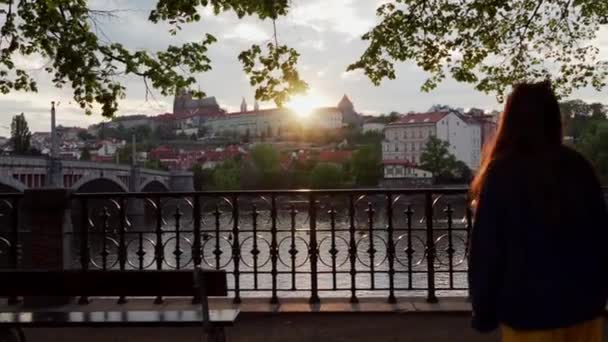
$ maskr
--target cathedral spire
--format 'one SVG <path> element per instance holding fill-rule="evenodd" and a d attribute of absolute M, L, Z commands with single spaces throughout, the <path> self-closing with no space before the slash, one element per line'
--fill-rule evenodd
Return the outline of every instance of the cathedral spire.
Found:
<path fill-rule="evenodd" d="M 243 97 L 241 105 L 241 112 L 247 112 L 248 110 L 247 102 L 246 101 L 244 97 Z"/>

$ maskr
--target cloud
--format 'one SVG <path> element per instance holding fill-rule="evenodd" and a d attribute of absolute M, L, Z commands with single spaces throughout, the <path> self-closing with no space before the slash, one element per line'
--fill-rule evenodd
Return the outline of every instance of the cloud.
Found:
<path fill-rule="evenodd" d="M 309 27 L 319 32 L 334 31 L 345 35 L 351 39 L 359 37 L 366 32 L 372 27 L 374 20 L 369 16 L 364 16 L 359 13 L 358 6 L 361 6 L 365 0 L 354 1 L 356 0 L 310 0 L 310 1 L 294 3 L 294 6 L 287 19 L 294 24 Z"/>
<path fill-rule="evenodd" d="M 237 25 L 230 31 L 223 36 L 226 39 L 234 39 L 246 41 L 251 42 L 257 42 L 259 43 L 270 40 L 271 35 L 259 26 L 255 24 L 244 22 Z"/>
<path fill-rule="evenodd" d="M 362 70 L 358 69 L 357 70 L 351 71 L 344 71 L 340 74 L 340 78 L 347 81 L 360 81 L 364 78 L 364 74 Z"/>

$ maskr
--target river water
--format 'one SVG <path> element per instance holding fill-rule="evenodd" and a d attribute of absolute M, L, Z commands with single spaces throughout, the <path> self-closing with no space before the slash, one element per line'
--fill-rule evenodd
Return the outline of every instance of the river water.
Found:
<path fill-rule="evenodd" d="M 355 282 L 358 296 L 387 296 L 389 283 L 389 262 L 387 253 L 389 240 L 387 207 L 381 198 L 365 198 L 356 202 L 353 220 L 355 234 L 350 233 L 351 222 L 347 204 L 333 199 L 319 202 L 316 211 L 315 229 L 318 252 L 317 269 L 320 297 L 350 296 L 352 268 L 356 271 Z M 239 268 L 238 284 L 243 296 L 269 296 L 272 285 L 272 263 L 270 255 L 272 240 L 270 207 L 264 205 L 265 201 L 239 201 L 238 214 L 233 211 L 233 205 L 225 201 L 202 206 L 201 219 L 203 267 L 226 270 L 229 274 L 229 289 L 236 289 L 235 265 Z M 163 222 L 160 234 L 156 234 L 155 210 L 146 210 L 143 220 L 132 219 L 124 238 L 127 252 L 126 269 L 188 269 L 193 267 L 192 254 L 193 235 L 191 206 L 189 202 L 172 200 L 164 203 L 162 209 Z M 291 199 L 277 205 L 276 238 L 278 253 L 276 282 L 280 297 L 311 295 L 311 262 L 309 250 L 311 245 L 311 217 L 305 199 Z M 418 196 L 394 200 L 393 207 L 394 284 L 398 295 L 424 296 L 428 287 L 427 238 L 423 199 Z M 461 195 L 439 199 L 435 204 L 432 237 L 435 246 L 436 256 L 433 263 L 435 284 L 439 295 L 466 295 L 466 244 L 467 238 L 464 199 Z M 120 241 L 118 216 L 110 211 L 110 216 L 106 222 L 107 229 L 104 236 L 100 215 L 90 215 L 93 227 L 90 231 L 91 268 L 102 268 L 104 263 L 103 253 L 105 236 L 105 249 L 109 252 L 105 261 L 106 268 L 118 268 L 118 248 Z M 240 255 L 237 263 L 233 257 L 235 244 L 234 217 L 238 218 L 238 243 Z M 155 247 L 159 242 L 163 247 L 163 260 L 159 266 L 155 260 Z M 73 255 L 78 256 L 80 247 L 79 235 L 75 233 L 73 237 Z M 449 202 L 453 209 L 451 230 L 448 227 L 446 208 Z M 412 210 L 411 229 L 408 229 L 408 206 Z M 355 243 L 357 252 L 350 254 L 351 237 Z M 180 211 L 179 219 L 174 218 L 177 207 Z M 75 267 L 79 267 L 79 258 L 74 258 Z"/>

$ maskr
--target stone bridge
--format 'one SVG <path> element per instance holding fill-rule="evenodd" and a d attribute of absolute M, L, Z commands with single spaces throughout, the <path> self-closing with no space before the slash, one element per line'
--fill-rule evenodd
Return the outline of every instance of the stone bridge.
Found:
<path fill-rule="evenodd" d="M 73 161 L 59 160 L 42 157 L 30 157 L 4 156 L 0 159 L 0 192 L 21 192 L 27 189 L 47 187 L 64 187 L 77 192 L 155 192 L 178 191 L 193 191 L 193 173 L 185 171 L 165 171 L 146 169 L 135 166 L 83 161 Z"/>

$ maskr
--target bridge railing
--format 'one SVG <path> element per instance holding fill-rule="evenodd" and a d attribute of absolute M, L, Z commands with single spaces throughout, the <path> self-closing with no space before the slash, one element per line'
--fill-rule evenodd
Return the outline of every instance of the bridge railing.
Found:
<path fill-rule="evenodd" d="M 393 189 L 385 190 L 264 191 L 260 192 L 126 193 L 74 194 L 70 197 L 71 227 L 64 228 L 66 250 L 70 251 L 67 263 L 70 268 L 110 270 L 153 269 L 181 269 L 201 265 L 206 268 L 227 270 L 235 302 L 246 296 L 268 297 L 274 303 L 283 297 L 306 296 L 314 303 L 325 297 L 348 297 L 355 303 L 359 297 L 383 296 L 393 303 L 398 296 L 424 296 L 433 303 L 441 295 L 466 296 L 468 240 L 473 216 L 467 205 L 466 189 Z M 19 221 L 19 195 L 0 195 L 6 213 L 0 219 L 0 254 L 4 267 L 22 267 L 19 262 L 29 250 L 27 241 L 35 239 Z"/>

